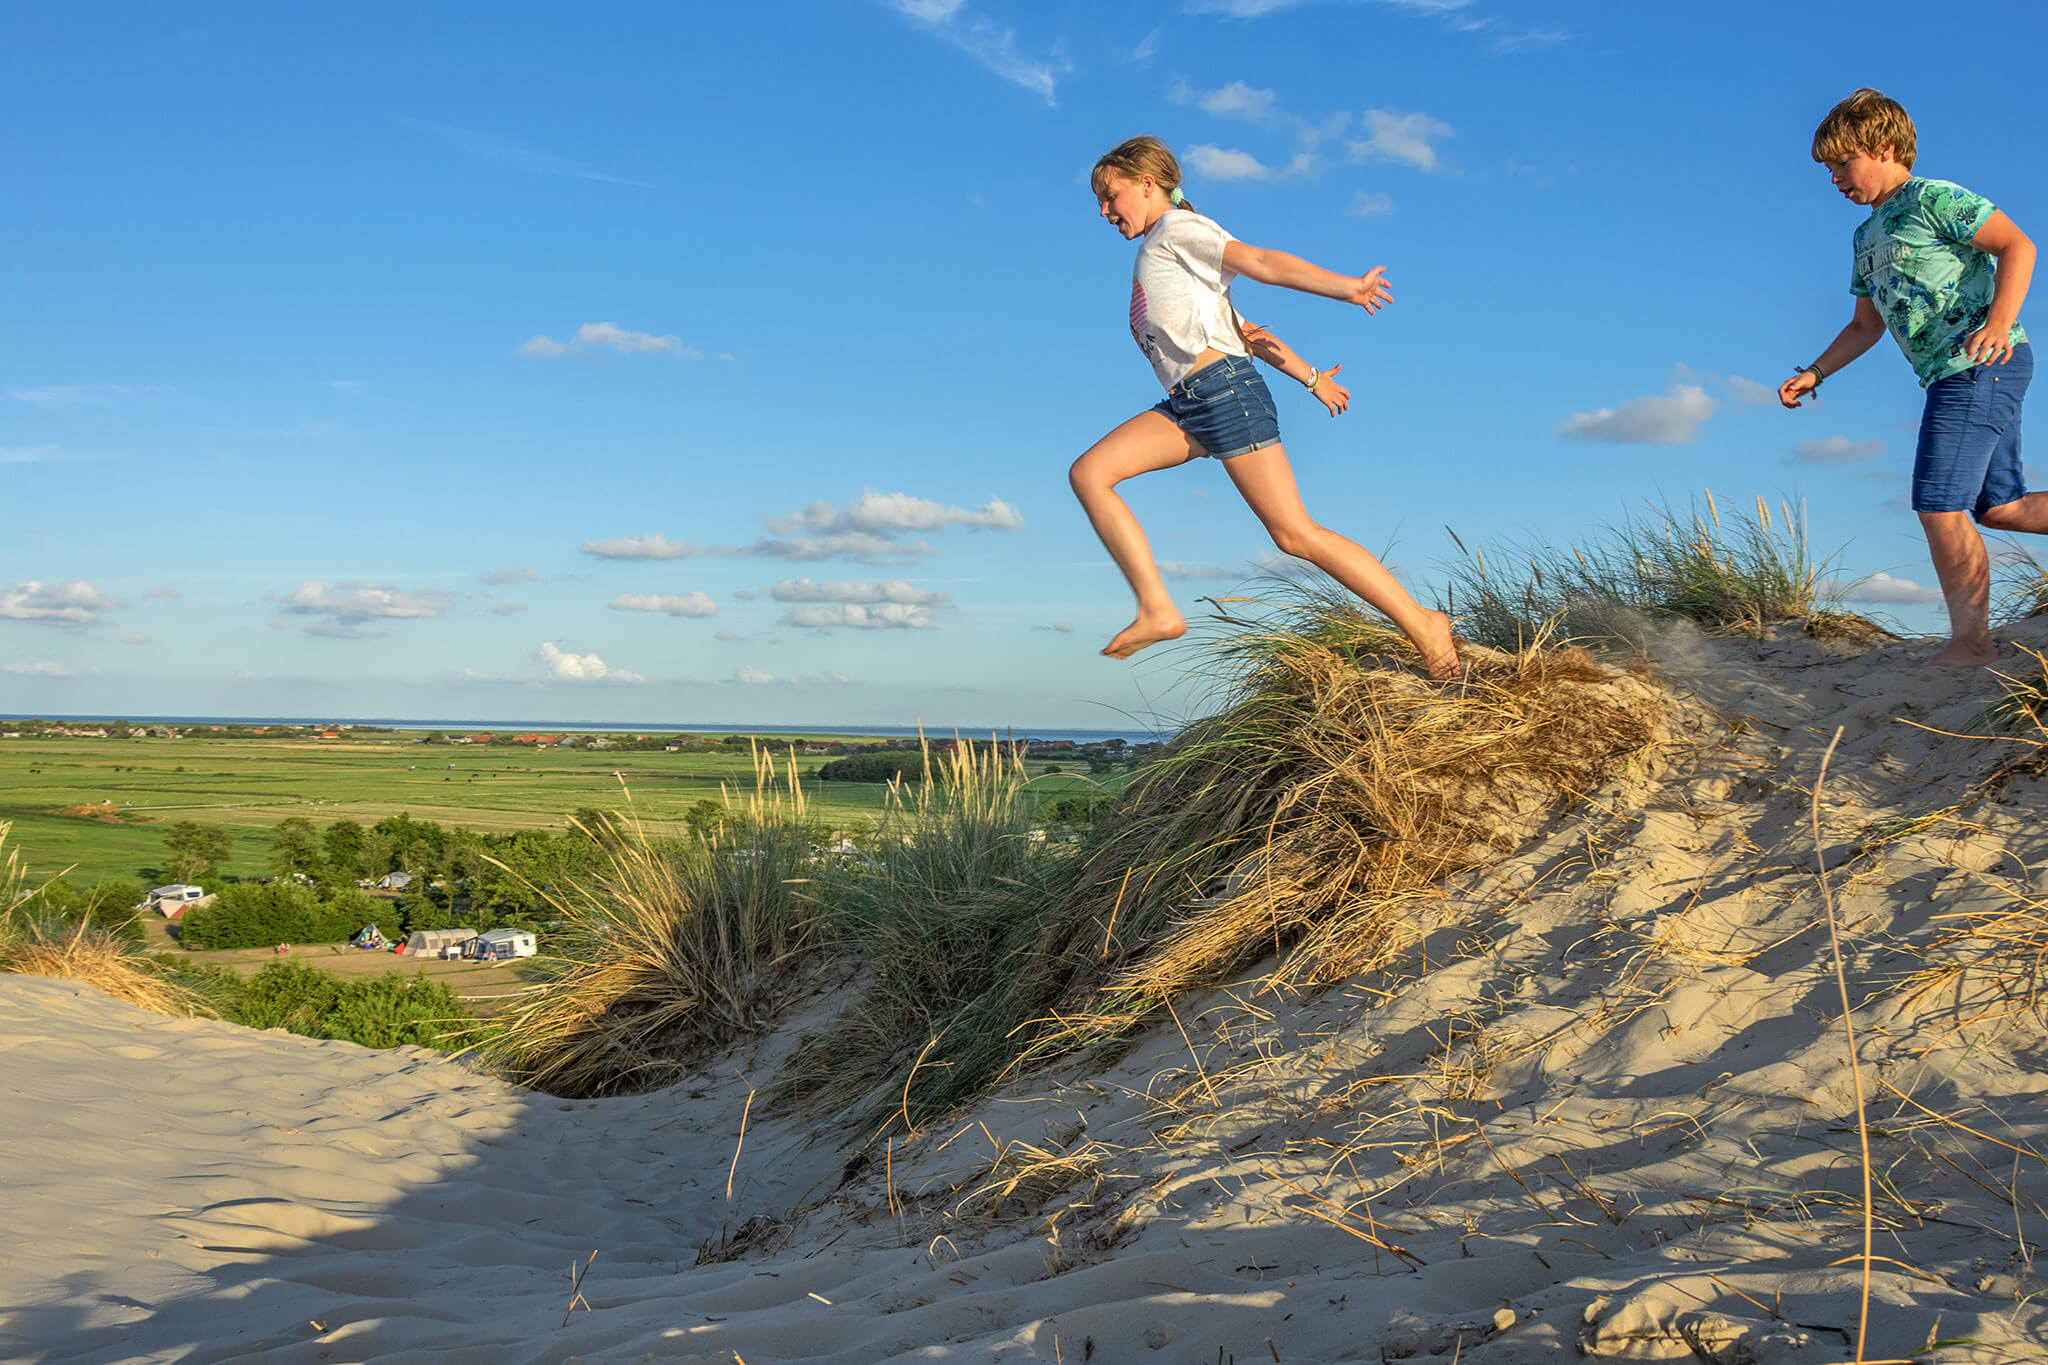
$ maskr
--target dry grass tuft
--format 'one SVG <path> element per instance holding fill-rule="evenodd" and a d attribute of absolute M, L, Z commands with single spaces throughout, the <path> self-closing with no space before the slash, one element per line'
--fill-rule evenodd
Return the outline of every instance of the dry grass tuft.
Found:
<path fill-rule="evenodd" d="M 594 884 L 559 887 L 544 894 L 566 925 L 549 939 L 553 950 L 543 965 L 550 975 L 502 1016 L 480 1046 L 510 1077 L 553 1094 L 576 1097 L 625 1093 L 653 1088 L 681 1078 L 694 1055 L 766 1022 L 773 1014 L 772 990 L 780 967 L 815 940 L 816 917 L 806 892 L 817 835 L 791 763 L 786 777 L 776 772 L 774 757 L 756 751 L 756 785 L 750 794 L 727 793 L 727 817 L 714 839 L 655 840 L 629 815 L 619 821 L 606 843 L 607 863 Z"/>
<path fill-rule="evenodd" d="M 216 1012 L 204 996 L 180 983 L 118 935 L 86 923 L 69 924 L 31 914 L 28 905 L 37 888 L 28 887 L 15 850 L 5 847 L 9 825 L 0 821 L 0 952 L 0 971 L 78 981 L 144 1009 L 174 1017 L 216 1017 Z"/>
<path fill-rule="evenodd" d="M 1189 728 L 1127 784 L 1114 811 L 1072 856 L 1033 859 L 1013 877 L 964 895 L 904 897 L 878 909 L 856 953 L 888 986 L 795 1054 L 771 1098 L 817 1114 L 855 1107 L 880 1130 L 915 1127 L 1023 1066 L 1124 1034 L 1179 994 L 1212 984 L 1277 951 L 1286 955 L 1269 988 L 1314 988 L 1390 962 L 1414 941 L 1408 911 L 1446 875 L 1502 856 L 1544 820 L 1629 762 L 1654 736 L 1663 695 L 1649 679 L 1607 669 L 1576 648 L 1482 658 L 1465 685 L 1445 688 L 1415 675 L 1413 652 L 1399 633 L 1335 595 L 1283 584 L 1264 618 L 1229 621 L 1209 645 L 1212 667 L 1233 681 L 1222 712 Z"/>
<path fill-rule="evenodd" d="M 1575 639 L 1620 639 L 1639 646 L 1659 618 L 1683 618 L 1713 633 L 1760 636 L 1766 624 L 1830 616 L 1822 586 L 1826 566 L 1811 556 L 1803 510 L 1781 502 L 1776 512 L 1759 496 L 1754 511 L 1724 520 L 1710 491 L 1703 502 L 1683 512 L 1658 506 L 1608 529 L 1591 548 L 1542 546 L 1517 550 L 1509 563 L 1489 565 L 1482 551 L 1452 564 L 1449 602 L 1464 634 L 1498 649 L 1525 649 L 1552 630 Z"/>

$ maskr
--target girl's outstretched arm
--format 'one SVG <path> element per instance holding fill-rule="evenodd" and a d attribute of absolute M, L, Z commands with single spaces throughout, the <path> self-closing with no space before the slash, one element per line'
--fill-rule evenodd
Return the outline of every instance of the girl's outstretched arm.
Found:
<path fill-rule="evenodd" d="M 1310 366 L 1269 330 L 1254 324 L 1241 322 L 1242 333 L 1253 355 L 1281 373 L 1309 387 L 1311 392 L 1334 416 L 1346 410 L 1350 395 L 1348 390 L 1335 380 L 1341 365 L 1318 370 Z"/>
<path fill-rule="evenodd" d="M 1293 255 L 1232 240 L 1224 245 L 1223 264 L 1227 269 L 1260 283 L 1271 284 L 1358 305 L 1373 313 L 1390 300 L 1390 291 L 1381 266 L 1360 277 L 1345 276 L 1322 268 Z"/>

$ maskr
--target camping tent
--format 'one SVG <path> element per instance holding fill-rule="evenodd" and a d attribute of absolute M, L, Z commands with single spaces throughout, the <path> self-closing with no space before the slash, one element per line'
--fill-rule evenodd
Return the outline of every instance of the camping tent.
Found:
<path fill-rule="evenodd" d="M 461 945 L 477 936 L 476 929 L 454 929 L 414 930 L 405 942 L 405 955 L 433 957 L 460 956 Z"/>

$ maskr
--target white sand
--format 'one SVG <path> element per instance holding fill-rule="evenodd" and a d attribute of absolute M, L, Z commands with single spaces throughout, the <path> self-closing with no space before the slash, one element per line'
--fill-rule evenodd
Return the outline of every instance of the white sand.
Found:
<path fill-rule="evenodd" d="M 1805 818 L 1820 751 L 1837 724 L 1847 728 L 1826 793 L 1825 836 L 1859 1000 L 1920 963 L 1902 954 L 1966 906 L 2019 905 L 2048 851 L 2042 782 L 2023 772 L 1957 814 L 1861 858 L 1850 854 L 1878 822 L 1952 805 L 2025 744 L 1948 739 L 1897 722 L 1970 733 L 1997 686 L 1985 675 L 1910 670 L 1925 645 L 1834 651 L 1795 636 L 1760 645 L 1674 640 L 1661 654 L 1679 706 L 1670 743 L 1509 861 L 1451 888 L 1406 983 L 1373 978 L 1304 1002 L 1218 991 L 1195 999 L 1105 1071 L 1044 1076 L 848 1171 L 850 1136 L 754 1117 L 726 1203 L 741 1108 L 804 1021 L 712 1067 L 700 1083 L 634 1099 L 564 1104 L 418 1050 L 385 1052 L 150 1016 L 72 983 L 0 977 L 0 1356 L 21 1360 L 868 1361 L 1519 1361 L 1563 1356 L 1822 1362 L 1852 1357 L 1860 1240 L 1854 1111 Z M 1872 997 L 1856 1014 L 1881 1175 L 1869 1358 L 1901 1356 L 1948 1338 L 1942 1361 L 2042 1359 L 2048 1324 L 2033 1247 L 2048 1235 L 2045 1163 L 1941 1124 L 1900 1101 L 1880 1080 L 2010 1145 L 2048 1153 L 2048 1036 L 2038 1013 L 1975 1019 L 1988 997 L 1975 982 L 1908 1007 L 1903 991 Z M 997 1201 L 989 1182 L 1031 1157 L 1023 1142 L 1089 1177 Z M 739 1259 L 694 1265 L 723 1229 L 748 1235 Z M 569 1324 L 569 1268 L 598 1251 Z"/>

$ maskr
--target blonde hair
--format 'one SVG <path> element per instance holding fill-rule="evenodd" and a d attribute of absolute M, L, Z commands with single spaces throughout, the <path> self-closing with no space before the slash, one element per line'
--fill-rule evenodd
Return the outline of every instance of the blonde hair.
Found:
<path fill-rule="evenodd" d="M 1916 136 L 1913 121 L 1901 105 L 1874 88 L 1860 88 L 1834 106 L 1817 127 L 1813 138 L 1812 157 L 1817 162 L 1840 161 L 1857 152 L 1875 157 L 1890 147 L 1897 162 L 1910 171 L 1916 156 Z"/>
<path fill-rule="evenodd" d="M 1133 180 L 1149 175 L 1163 192 L 1170 193 L 1182 185 L 1182 172 L 1177 160 L 1163 141 L 1150 135 L 1141 135 L 1127 139 L 1099 158 L 1091 172 L 1091 187 L 1099 196 L 1109 173 Z M 1193 205 L 1184 199 L 1177 207 L 1193 210 Z"/>

